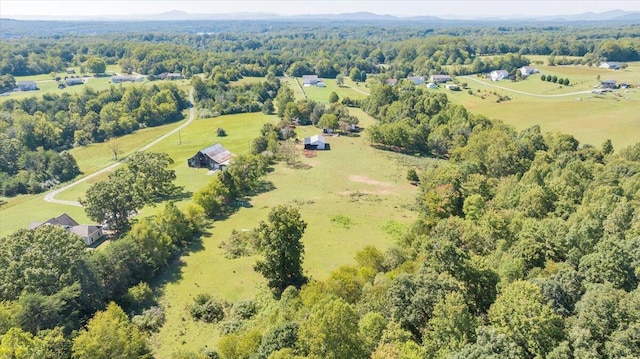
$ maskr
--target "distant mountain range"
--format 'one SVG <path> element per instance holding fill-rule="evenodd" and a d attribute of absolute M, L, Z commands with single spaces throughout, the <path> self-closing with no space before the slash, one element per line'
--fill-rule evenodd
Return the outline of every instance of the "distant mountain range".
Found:
<path fill-rule="evenodd" d="M 588 12 L 580 14 L 568 15 L 536 16 L 519 15 L 490 17 L 460 17 L 455 15 L 402 17 L 390 15 L 382 15 L 369 12 L 362 12 L 331 14 L 315 14 L 283 15 L 255 12 L 246 12 L 222 14 L 192 14 L 179 10 L 175 10 L 167 12 L 154 14 L 91 16 L 82 17 L 72 16 L 6 16 L 4 17 L 19 20 L 54 20 L 67 21 L 71 20 L 90 21 L 185 21 L 208 20 L 319 20 L 341 20 L 346 21 L 350 20 L 365 21 L 522 21 L 559 22 L 566 21 L 573 22 L 596 21 L 622 21 L 627 22 L 640 21 L 640 11 L 631 11 L 615 10 L 599 13 Z"/>

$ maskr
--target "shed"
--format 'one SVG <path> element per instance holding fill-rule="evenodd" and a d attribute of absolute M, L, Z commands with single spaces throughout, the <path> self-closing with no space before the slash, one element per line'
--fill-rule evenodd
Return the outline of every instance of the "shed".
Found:
<path fill-rule="evenodd" d="M 433 74 L 435 75 L 431 75 L 430 79 L 432 83 L 444 83 L 452 80 L 451 76 L 450 75 L 440 74 Z"/>
<path fill-rule="evenodd" d="M 20 81 L 16 83 L 17 86 L 20 91 L 31 91 L 38 90 L 37 84 L 33 81 Z"/>
<path fill-rule="evenodd" d="M 317 75 L 303 75 L 302 78 L 304 87 L 305 86 L 314 86 L 318 84 L 319 80 Z"/>
<path fill-rule="evenodd" d="M 323 135 L 318 134 L 313 136 L 304 138 L 304 149 L 313 150 L 326 150 L 330 149 L 328 144 L 327 144 L 325 139 Z"/>
<path fill-rule="evenodd" d="M 422 85 L 425 81 L 424 77 L 422 76 L 412 76 L 406 78 L 414 83 L 414 85 Z"/>
<path fill-rule="evenodd" d="M 75 77 L 71 77 L 66 79 L 65 78 L 65 83 L 67 86 L 80 85 L 84 84 L 84 82 L 82 78 Z"/>
<path fill-rule="evenodd" d="M 504 70 L 495 70 L 490 73 L 490 77 L 492 81 L 498 81 L 509 78 L 509 74 L 508 71 Z"/>

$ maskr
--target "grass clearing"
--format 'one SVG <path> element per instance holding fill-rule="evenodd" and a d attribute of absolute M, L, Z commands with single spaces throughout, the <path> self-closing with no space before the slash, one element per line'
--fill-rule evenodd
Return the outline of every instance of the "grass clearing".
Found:
<path fill-rule="evenodd" d="M 346 97 L 353 99 L 362 99 L 368 96 L 366 93 L 359 92 L 347 86 L 338 86 L 335 79 L 322 79 L 326 87 L 320 87 L 314 86 L 304 87 L 303 89 L 308 99 L 323 103 L 329 103 L 329 97 L 332 92 L 336 92 L 340 100 Z M 298 79 L 299 82 L 303 80 Z"/>
<path fill-rule="evenodd" d="M 332 149 L 328 151 L 318 151 L 315 157 L 302 159 L 309 169 L 293 169 L 280 164 L 266 178 L 276 189 L 251 198 L 252 208 L 243 208 L 223 221 L 216 222 L 193 251 L 174 264 L 153 286 L 162 294 L 161 302 L 165 304 L 167 321 L 161 330 L 151 338 L 157 358 L 167 358 L 178 350 L 199 350 L 216 342 L 219 333 L 215 325 L 192 321 L 185 307 L 192 302 L 195 295 L 205 292 L 230 301 L 252 298 L 256 292 L 265 289 L 264 279 L 252 269 L 256 257 L 226 259 L 218 245 L 227 239 L 233 230 L 251 229 L 266 218 L 271 208 L 282 203 L 298 207 L 308 226 L 303 239 L 306 251 L 304 266 L 307 275 L 315 279 L 325 279 L 332 270 L 346 264 L 355 264 L 354 254 L 366 245 L 374 245 L 383 251 L 392 245 L 392 236 L 384 225 L 391 220 L 399 226 L 406 225 L 415 219 L 415 213 L 408 208 L 414 201 L 417 189 L 404 180 L 408 166 L 431 160 L 376 150 L 369 146 L 363 137 L 327 137 Z M 316 127 L 307 126 L 296 129 L 300 138 L 318 133 Z M 358 109 L 351 109 L 354 115 L 362 116 L 361 123 L 367 125 L 373 120 Z M 250 137 L 243 142 L 246 148 Z"/>

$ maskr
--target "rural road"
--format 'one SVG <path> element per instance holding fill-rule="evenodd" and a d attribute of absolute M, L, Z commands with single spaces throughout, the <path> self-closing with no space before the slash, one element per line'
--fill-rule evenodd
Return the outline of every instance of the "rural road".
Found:
<path fill-rule="evenodd" d="M 473 77 L 465 76 L 460 78 L 462 78 L 471 80 L 488 86 L 497 88 L 512 92 L 521 94 L 534 97 L 547 98 L 555 98 L 559 97 L 572 96 L 580 94 L 587 94 L 593 91 L 589 90 L 567 93 L 563 94 L 547 95 L 535 94 L 522 91 L 516 90 L 501 86 L 496 85 L 479 80 Z"/>
<path fill-rule="evenodd" d="M 55 199 L 55 196 L 61 192 L 65 191 L 89 179 L 104 173 L 111 171 L 120 165 L 121 161 L 112 164 L 93 173 L 78 180 L 64 186 L 56 189 L 46 194 L 44 198 L 45 202 L 82 207 L 80 203 L 76 201 L 62 200 Z M 193 86 L 189 93 L 189 98 L 191 105 L 189 112 L 189 117 L 187 121 L 178 127 L 159 137 L 153 141 L 142 147 L 137 151 L 145 151 L 165 139 L 181 130 L 190 124 L 195 120 L 195 103 L 193 95 L 194 91 Z"/>

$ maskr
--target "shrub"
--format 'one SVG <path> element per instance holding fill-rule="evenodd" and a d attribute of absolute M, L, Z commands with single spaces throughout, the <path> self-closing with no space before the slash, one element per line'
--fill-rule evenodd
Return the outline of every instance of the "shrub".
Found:
<path fill-rule="evenodd" d="M 216 135 L 217 133 L 217 137 L 223 137 L 227 136 L 227 135 L 226 131 L 222 128 L 217 128 Z"/>
<path fill-rule="evenodd" d="M 142 329 L 149 332 L 153 332 L 158 331 L 160 327 L 164 324 L 165 319 L 164 312 L 162 308 L 158 306 L 154 306 L 144 311 L 141 315 L 135 315 L 132 319 L 132 323 Z"/>
<path fill-rule="evenodd" d="M 258 312 L 258 308 L 256 303 L 251 300 L 242 300 L 244 301 L 239 301 L 234 304 L 232 308 L 232 315 L 237 318 L 245 320 L 250 319 Z"/>
<path fill-rule="evenodd" d="M 137 312 L 142 309 L 149 306 L 153 301 L 153 292 L 147 283 L 141 281 L 140 283 L 128 289 L 127 293 L 122 297 L 122 304 L 125 309 L 129 311 Z"/>
<path fill-rule="evenodd" d="M 223 250 L 224 258 L 233 259 L 254 254 L 257 249 L 257 243 L 255 231 L 242 232 L 234 229 L 226 242 L 224 241 L 220 243 L 219 248 Z"/>
<path fill-rule="evenodd" d="M 226 335 L 238 332 L 244 328 L 244 324 L 243 321 L 236 319 L 231 319 L 226 321 L 222 322 L 219 323 L 218 327 L 222 335 Z"/>
<path fill-rule="evenodd" d="M 201 293 L 194 298 L 194 302 L 189 309 L 189 311 L 194 320 L 200 320 L 209 323 L 215 323 L 221 321 L 224 317 L 224 307 L 223 302 L 215 299 L 210 295 L 206 293 Z"/>

